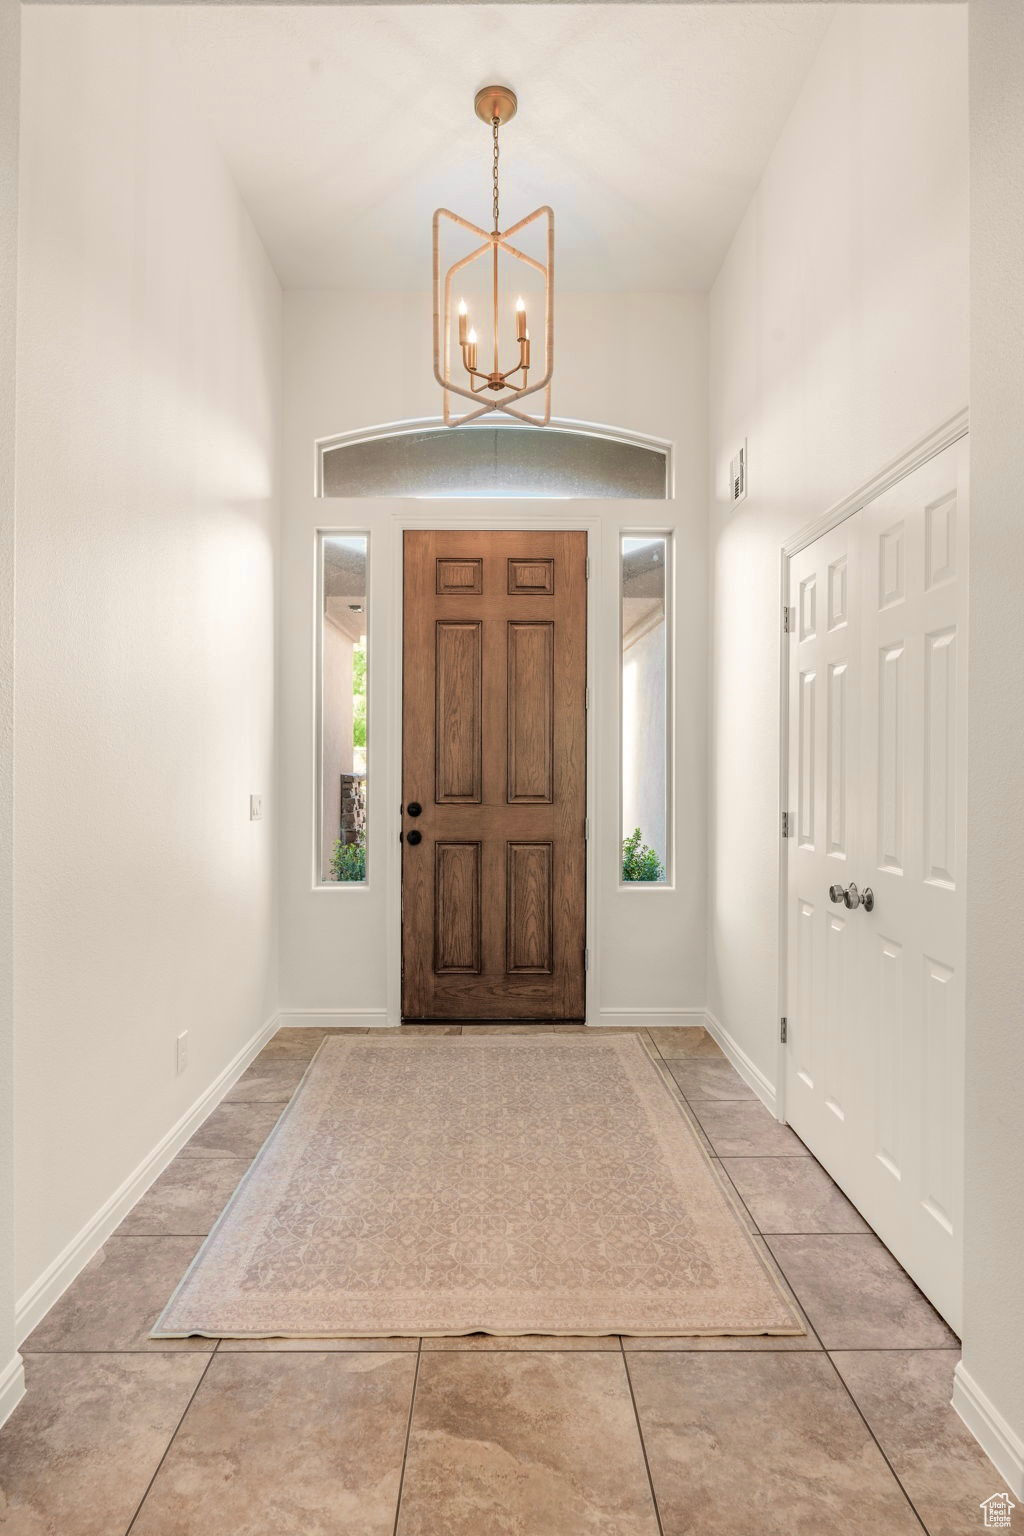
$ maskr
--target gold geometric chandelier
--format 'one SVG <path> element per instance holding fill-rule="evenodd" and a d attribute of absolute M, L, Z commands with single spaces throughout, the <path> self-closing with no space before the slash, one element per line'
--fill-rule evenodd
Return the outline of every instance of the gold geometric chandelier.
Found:
<path fill-rule="evenodd" d="M 457 426 L 496 411 L 540 427 L 549 424 L 551 411 L 550 389 L 554 352 L 553 275 L 554 249 L 554 216 L 551 207 L 543 206 L 503 231 L 500 227 L 499 178 L 499 129 L 517 113 L 517 97 L 510 88 L 498 85 L 482 88 L 475 97 L 475 113 L 492 128 L 492 199 L 493 227 L 490 232 L 442 207 L 433 217 L 434 341 L 434 374 L 443 392 L 445 425 Z M 502 295 L 502 256 L 522 263 L 543 281 L 544 347 L 542 376 L 531 380 L 531 342 L 526 301 L 520 296 L 513 307 Z M 478 326 L 464 297 L 452 308 L 453 280 L 479 262 L 489 266 L 489 291 Z M 442 272 L 441 233 L 443 219 L 481 241 Z M 546 220 L 546 260 L 532 257 L 511 240 L 539 220 Z M 542 415 L 533 415 L 520 408 L 523 400 L 542 391 Z M 474 408 L 455 416 L 452 395 L 474 402 Z"/>

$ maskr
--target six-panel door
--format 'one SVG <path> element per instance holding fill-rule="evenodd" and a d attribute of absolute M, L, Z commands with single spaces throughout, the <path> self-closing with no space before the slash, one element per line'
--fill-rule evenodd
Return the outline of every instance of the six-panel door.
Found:
<path fill-rule="evenodd" d="M 946 450 L 790 560 L 790 596 L 795 622 L 790 638 L 789 719 L 790 806 L 795 810 L 794 836 L 788 844 L 788 975 L 787 1118 L 952 1326 L 960 1321 L 963 1230 L 964 832 L 966 734 L 967 442 Z M 830 888 L 850 888 L 871 889 L 872 908 L 830 900 Z"/>
<path fill-rule="evenodd" d="M 403 829 L 403 1016 L 408 1019 L 581 1020 L 585 1015 L 585 826 L 586 534 L 582 532 L 413 532 L 404 535 Z"/>

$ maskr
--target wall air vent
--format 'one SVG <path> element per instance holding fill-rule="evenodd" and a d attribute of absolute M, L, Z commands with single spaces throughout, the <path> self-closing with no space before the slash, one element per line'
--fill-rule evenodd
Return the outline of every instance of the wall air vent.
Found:
<path fill-rule="evenodd" d="M 731 461 L 730 470 L 730 501 L 735 504 L 745 499 L 747 494 L 747 445 L 745 441 Z"/>

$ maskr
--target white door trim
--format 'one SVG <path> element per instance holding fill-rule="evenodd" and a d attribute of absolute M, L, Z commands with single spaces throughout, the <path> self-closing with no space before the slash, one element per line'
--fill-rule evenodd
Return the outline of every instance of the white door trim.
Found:
<path fill-rule="evenodd" d="M 911 445 L 850 494 L 839 501 L 788 539 L 781 547 L 784 559 L 798 552 L 833 528 L 968 433 L 969 427 L 969 413 L 966 407 Z"/>
<path fill-rule="evenodd" d="M 387 1021 L 391 1026 L 401 1024 L 401 855 L 398 808 L 402 803 L 402 763 L 403 647 L 401 637 L 404 614 L 402 536 L 407 529 L 449 530 L 476 529 L 483 531 L 581 530 L 587 533 L 589 572 L 587 587 L 587 672 L 590 702 L 587 717 L 586 815 L 592 828 L 596 824 L 602 802 L 598 792 L 597 762 L 598 690 L 594 682 L 598 654 L 598 600 L 602 587 L 602 518 L 593 514 L 564 515 L 548 501 L 545 514 L 481 513 L 479 509 L 458 514 L 442 511 L 443 503 L 434 503 L 435 510 L 398 511 L 391 516 L 392 613 L 398 616 L 399 636 L 391 648 L 390 709 L 391 740 L 396 744 L 387 765 L 385 795 L 395 811 L 394 837 L 389 840 L 386 910 L 387 938 Z M 595 939 L 599 930 L 597 908 L 598 895 L 596 845 L 592 839 L 588 844 L 586 867 L 586 946 L 589 953 L 589 968 L 586 974 L 586 1023 L 599 1023 L 600 975 L 600 948 Z"/>
<path fill-rule="evenodd" d="M 780 850 L 778 872 L 778 1018 L 785 1018 L 788 1004 L 788 839 L 781 835 L 782 814 L 793 809 L 788 804 L 789 768 L 789 654 L 791 638 L 782 619 L 790 592 L 790 559 L 967 434 L 970 415 L 966 407 L 915 442 L 865 482 L 790 537 L 781 547 L 780 568 L 779 786 L 778 826 Z M 786 1120 L 786 1048 L 779 1033 L 776 1050 L 776 1118 Z"/>

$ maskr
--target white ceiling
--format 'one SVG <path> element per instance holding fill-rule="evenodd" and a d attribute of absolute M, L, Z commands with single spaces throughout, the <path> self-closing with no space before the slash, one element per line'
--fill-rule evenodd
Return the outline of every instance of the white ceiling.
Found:
<path fill-rule="evenodd" d="M 490 133 L 473 115 L 473 93 L 490 80 L 509 82 L 519 93 L 519 114 L 502 136 L 503 224 L 549 201 L 556 211 L 559 282 L 570 289 L 668 290 L 709 287 L 816 53 L 834 6 L 800 3 L 708 5 L 194 6 L 160 11 L 246 201 L 285 287 L 404 289 L 429 287 L 431 215 L 441 203 L 482 224 L 489 217 Z"/>

